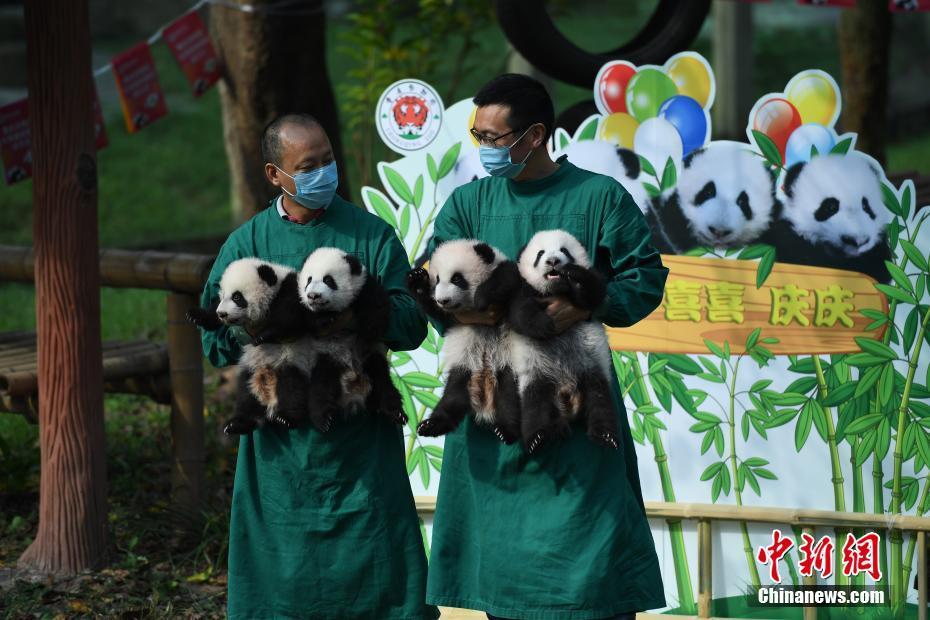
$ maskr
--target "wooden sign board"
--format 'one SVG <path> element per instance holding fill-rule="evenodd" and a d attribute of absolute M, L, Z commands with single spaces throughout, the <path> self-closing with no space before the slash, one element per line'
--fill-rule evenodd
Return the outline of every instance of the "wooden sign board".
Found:
<path fill-rule="evenodd" d="M 871 331 L 864 329 L 873 321 L 860 313 L 864 309 L 888 312 L 887 299 L 874 286 L 875 280 L 861 273 L 829 268 L 777 263 L 761 288 L 756 288 L 757 261 L 662 255 L 663 263 L 670 271 L 662 304 L 653 312 L 631 328 L 607 328 L 611 348 L 615 350 L 667 353 L 708 353 L 704 338 L 720 344 L 727 340 L 733 353 L 742 353 L 748 336 L 755 328 L 761 328 L 761 337 L 778 337 L 779 343 L 765 346 L 775 354 L 834 353 L 859 352 L 855 337 L 881 338 L 884 328 Z"/>

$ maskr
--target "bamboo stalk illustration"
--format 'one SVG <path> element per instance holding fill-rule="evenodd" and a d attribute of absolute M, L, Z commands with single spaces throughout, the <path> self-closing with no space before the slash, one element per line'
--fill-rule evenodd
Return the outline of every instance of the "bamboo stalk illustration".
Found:
<path fill-rule="evenodd" d="M 736 419 L 735 404 L 736 382 L 739 366 L 742 359 L 742 354 L 737 359 L 732 371 L 731 381 L 729 387 L 729 403 L 730 451 L 729 456 L 732 480 L 738 480 L 736 448 Z M 740 521 L 740 528 L 746 557 L 749 568 L 752 585 L 756 588 L 762 586 L 755 560 L 747 525 L 745 521 Z M 738 485 L 734 484 L 734 492 L 737 506 L 742 506 L 742 494 Z"/>
<path fill-rule="evenodd" d="M 680 608 L 682 612 L 691 614 L 697 611 L 682 528 L 682 523 L 680 519 L 669 519 L 668 524 Z M 650 440 L 653 448 L 655 462 L 659 472 L 664 501 L 674 503 L 676 500 L 671 477 L 667 462 L 668 457 L 659 433 L 655 432 Z M 635 353 L 630 353 L 626 355 L 631 362 L 635 382 L 639 385 L 648 405 L 654 404 L 646 388 L 646 383 L 638 357 Z"/>
<path fill-rule="evenodd" d="M 901 470 L 903 461 L 902 447 L 911 390 L 924 340 L 924 336 L 930 316 L 930 311 L 926 311 L 917 333 L 912 352 L 908 360 L 908 373 L 906 377 L 901 402 L 898 408 L 897 433 L 895 438 L 894 451 L 894 466 L 892 496 L 892 514 L 902 514 Z M 891 535 L 891 590 L 893 603 L 903 603 L 907 585 L 902 581 L 904 578 L 902 562 L 902 530 L 893 529 Z"/>
<path fill-rule="evenodd" d="M 911 568 L 913 564 L 914 554 L 916 546 L 916 535 L 912 534 L 909 540 L 904 562 L 904 577 L 902 582 L 904 585 L 905 591 L 910 580 Z M 930 496 L 930 471 L 925 477 L 925 482 L 924 487 L 917 505 L 917 516 L 920 517 L 926 513 L 928 496 Z"/>
<path fill-rule="evenodd" d="M 836 441 L 832 407 L 823 406 L 824 415 L 827 431 L 827 442 L 830 452 L 832 476 L 831 481 L 833 486 L 835 510 L 839 512 L 845 512 L 846 508 L 844 482 L 837 443 Z M 830 395 L 819 355 L 811 355 L 816 373 L 818 388 L 822 399 L 826 399 Z M 836 585 L 846 585 L 848 581 L 847 577 L 840 571 L 836 571 L 835 576 Z M 840 566 L 842 562 L 842 548 L 838 544 L 835 549 L 835 560 L 836 566 Z M 847 529 L 835 528 L 836 540 L 845 540 Z"/>

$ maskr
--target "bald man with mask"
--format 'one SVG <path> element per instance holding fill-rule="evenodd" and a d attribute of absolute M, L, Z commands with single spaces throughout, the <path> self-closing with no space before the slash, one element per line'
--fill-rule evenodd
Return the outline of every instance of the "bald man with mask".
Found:
<path fill-rule="evenodd" d="M 231 510 L 228 582 L 228 618 L 235 619 L 272 618 L 418 620 L 438 618 L 438 609 L 425 604 L 426 559 L 413 497 L 406 472 L 402 430 L 381 416 L 360 414 L 339 418 L 325 434 L 309 426 L 290 431 L 270 424 L 240 438 Z M 275 119 L 264 131 L 262 146 L 267 181 L 282 191 L 266 208 L 231 234 L 217 257 L 201 298 L 205 307 L 217 298 L 222 272 L 232 260 L 253 256 L 300 270 L 305 258 L 318 247 L 337 247 L 357 257 L 390 293 L 391 317 L 384 344 L 395 351 L 416 349 L 426 335 L 426 322 L 403 284 L 409 265 L 406 254 L 392 229 L 377 217 L 335 195 L 338 179 L 333 151 L 325 131 L 313 117 L 296 113 Z M 235 326 L 202 333 L 203 351 L 216 367 L 235 364 L 250 336 Z M 351 330 L 353 319 L 347 312 L 334 328 Z"/>

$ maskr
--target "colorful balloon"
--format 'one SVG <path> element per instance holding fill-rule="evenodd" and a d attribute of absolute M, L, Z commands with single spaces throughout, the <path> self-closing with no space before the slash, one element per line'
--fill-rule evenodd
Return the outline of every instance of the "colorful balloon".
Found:
<path fill-rule="evenodd" d="M 698 101 L 686 95 L 676 95 L 663 102 L 658 111 L 658 117 L 665 119 L 673 125 L 680 135 L 683 146 L 683 152 L 685 156 L 694 150 L 703 146 L 708 138 L 708 118 L 706 112 Z"/>
<path fill-rule="evenodd" d="M 799 73 L 790 80 L 785 89 L 785 95 L 798 111 L 804 124 L 815 123 L 832 128 L 838 117 L 840 96 L 838 87 L 832 77 L 820 70 L 808 70 Z"/>
<path fill-rule="evenodd" d="M 610 142 L 620 147 L 634 149 L 634 138 L 636 131 L 639 126 L 639 122 L 627 113 L 615 113 L 609 115 L 602 121 L 598 130 L 598 139 Z"/>
<path fill-rule="evenodd" d="M 835 139 L 832 132 L 824 126 L 812 123 L 808 123 L 800 126 L 791 133 L 786 145 L 785 166 L 789 167 L 795 163 L 810 161 L 812 148 L 816 148 L 818 154 L 827 154 L 835 144 Z"/>
<path fill-rule="evenodd" d="M 666 66 L 666 73 L 675 84 L 679 93 L 690 97 L 697 101 L 703 109 L 709 108 L 712 103 L 713 87 L 713 76 L 709 65 L 706 60 L 690 55 L 680 55 L 669 60 Z"/>
<path fill-rule="evenodd" d="M 627 61 L 612 61 L 607 63 L 599 70 L 595 82 L 595 101 L 600 112 L 605 115 L 614 113 L 627 112 L 626 97 L 627 86 L 631 79 L 636 73 L 636 67 Z"/>
<path fill-rule="evenodd" d="M 797 110 L 788 100 L 778 97 L 773 97 L 762 103 L 756 111 L 753 120 L 753 128 L 767 135 L 776 145 L 784 162 L 787 141 L 792 132 L 801 125 L 801 118 Z"/>
<path fill-rule="evenodd" d="M 668 121 L 663 118 L 651 118 L 644 121 L 637 130 L 634 139 L 634 152 L 648 159 L 660 176 L 664 170 L 667 160 L 671 157 L 675 163 L 680 162 L 683 156 L 683 146 L 678 130 Z"/>
<path fill-rule="evenodd" d="M 656 68 L 642 68 L 634 75 L 627 86 L 626 97 L 627 111 L 640 122 L 655 117 L 661 104 L 666 100 L 679 93 L 672 79 Z"/>

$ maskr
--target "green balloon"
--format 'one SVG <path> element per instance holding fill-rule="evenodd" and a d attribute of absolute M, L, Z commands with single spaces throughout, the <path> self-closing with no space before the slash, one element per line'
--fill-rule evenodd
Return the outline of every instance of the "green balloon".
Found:
<path fill-rule="evenodd" d="M 636 119 L 641 122 L 656 116 L 662 103 L 668 99 L 678 94 L 677 88 L 672 79 L 658 69 L 646 68 L 637 72 L 628 83 L 626 94 L 626 102 L 629 113 Z"/>

